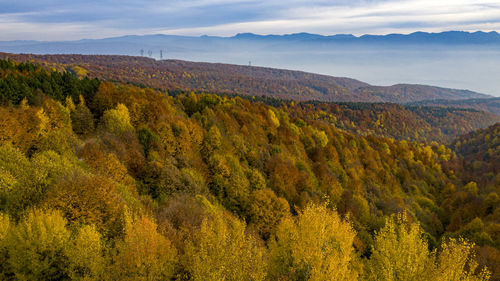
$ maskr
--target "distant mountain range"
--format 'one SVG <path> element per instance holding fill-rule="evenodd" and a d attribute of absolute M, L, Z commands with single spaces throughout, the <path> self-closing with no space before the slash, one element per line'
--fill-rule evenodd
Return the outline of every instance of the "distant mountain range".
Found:
<path fill-rule="evenodd" d="M 29 40 L 7 41 L 0 41 L 0 51 L 19 53 L 52 54 L 58 53 L 99 54 L 112 54 L 137 55 L 142 49 L 147 56 L 149 50 L 154 51 L 154 56 L 158 58 L 160 49 L 176 52 L 188 49 L 204 51 L 222 47 L 231 49 L 243 46 L 249 47 L 248 42 L 256 43 L 260 48 L 264 44 L 278 44 L 266 47 L 275 47 L 292 42 L 296 44 L 304 43 L 309 44 L 391 44 L 404 44 L 473 45 L 500 45 L 500 34 L 496 32 L 477 32 L 447 31 L 449 32 L 435 33 L 418 32 L 407 34 L 369 35 L 355 36 L 351 34 L 341 34 L 328 36 L 308 33 L 301 33 L 281 35 L 261 35 L 250 33 L 241 33 L 231 37 L 206 36 L 189 36 L 167 35 L 162 34 L 137 36 L 133 35 L 100 39 L 87 39 L 72 41 L 33 41 Z"/>
<path fill-rule="evenodd" d="M 489 98 L 490 96 L 471 91 L 410 84 L 400 84 L 388 87 L 374 86 L 354 79 L 315 74 L 305 72 L 259 67 L 215 63 L 204 63 L 174 60 L 157 60 L 141 57 L 101 55 L 24 55 L 0 53 L 0 58 L 8 58 L 18 61 L 35 61 L 48 66 L 62 67 L 83 75 L 116 81 L 130 82 L 164 90 L 203 91 L 207 92 L 272 97 L 302 101 L 313 100 L 335 102 L 385 102 L 402 103 L 441 99 L 450 100 L 458 100 L 476 98 Z"/>
<path fill-rule="evenodd" d="M 229 39 L 271 40 L 282 41 L 292 40 L 295 41 L 316 41 L 350 43 L 395 43 L 418 44 L 426 43 L 445 44 L 500 44 L 500 34 L 494 31 L 490 32 L 483 32 L 479 31 L 474 33 L 459 31 L 448 31 L 439 33 L 416 32 L 409 34 L 368 35 L 356 36 L 349 34 L 340 34 L 327 36 L 307 33 L 300 33 L 281 35 L 259 35 L 251 33 L 241 33 Z"/>

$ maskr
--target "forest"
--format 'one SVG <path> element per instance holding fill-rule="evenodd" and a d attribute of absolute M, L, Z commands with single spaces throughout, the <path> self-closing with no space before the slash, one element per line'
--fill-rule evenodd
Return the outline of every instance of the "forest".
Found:
<path fill-rule="evenodd" d="M 224 93 L 251 96 L 261 96 L 300 101 L 314 100 L 328 102 L 381 102 L 404 103 L 439 99 L 456 100 L 475 98 L 489 99 L 493 97 L 487 95 L 465 90 L 459 90 L 422 85 L 400 84 L 386 87 L 378 86 L 373 86 L 358 80 L 342 77 L 335 77 L 298 71 L 242 65 L 237 65 L 214 63 L 193 62 L 178 60 L 156 60 L 145 57 L 110 55 L 48 55 L 14 54 L 0 52 L 0 59 L 11 59 L 19 62 L 28 61 L 38 62 L 47 67 L 71 71 L 82 77 L 95 77 L 111 81 L 127 81 L 137 85 L 150 87 L 167 91 L 177 90 L 188 91 L 192 90 L 218 94 Z"/>
<path fill-rule="evenodd" d="M 272 105 L 264 100 L 187 91 L 176 93 L 94 78 L 54 65 L 49 68 L 32 63 L 0 59 L 0 280 L 448 280 L 500 280 L 500 142 L 498 118 L 475 110 L 411 107 L 387 104 L 338 104 L 283 101 Z M 404 124 L 396 125 L 399 116 L 404 116 Z"/>
<path fill-rule="evenodd" d="M 312 120 L 324 120 L 341 129 L 360 135 L 372 135 L 410 141 L 448 143 L 463 134 L 490 126 L 500 121 L 500 116 L 490 113 L 467 108 L 450 108 L 423 106 L 412 106 L 389 103 L 327 103 L 311 101 L 291 105 L 286 109 L 291 115 Z"/>
<path fill-rule="evenodd" d="M 454 101 L 438 99 L 440 100 L 433 100 L 423 101 L 411 103 L 411 105 L 422 106 L 433 106 L 442 107 L 465 108 L 470 108 L 493 113 L 500 116 L 500 98 L 496 97 L 497 98 L 478 99 L 474 99 L 456 100 Z"/>

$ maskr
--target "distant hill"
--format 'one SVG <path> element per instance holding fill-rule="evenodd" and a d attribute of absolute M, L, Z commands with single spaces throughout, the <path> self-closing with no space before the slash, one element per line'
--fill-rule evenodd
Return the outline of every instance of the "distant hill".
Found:
<path fill-rule="evenodd" d="M 413 105 L 432 106 L 448 107 L 461 108 L 471 108 L 496 114 L 496 115 L 500 115 L 500 98 L 489 98 L 485 99 L 474 99 L 456 100 L 452 101 L 448 100 L 428 100 L 412 103 Z"/>
<path fill-rule="evenodd" d="M 450 89 L 420 85 L 411 85 L 401 84 L 388 87 L 373 86 L 354 79 L 314 74 L 305 72 L 268 68 L 226 64 L 192 62 L 176 60 L 156 60 L 144 57 L 122 56 L 88 55 L 24 55 L 0 53 L 0 58 L 8 58 L 18 61 L 24 61 L 29 60 L 48 65 L 54 64 L 61 65 L 68 69 L 76 69 L 84 75 L 116 81 L 128 82 L 166 90 L 188 90 L 258 96 L 265 96 L 302 101 L 310 100 L 344 102 L 388 102 L 403 103 L 434 99 L 454 100 L 476 98 L 486 98 L 490 96 L 470 91 Z"/>

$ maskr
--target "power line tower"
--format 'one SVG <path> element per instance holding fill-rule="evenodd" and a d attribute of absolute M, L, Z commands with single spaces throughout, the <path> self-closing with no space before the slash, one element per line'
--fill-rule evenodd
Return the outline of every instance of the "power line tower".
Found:
<path fill-rule="evenodd" d="M 144 56 L 144 51 L 142 48 L 140 51 L 140 55 L 143 56 Z"/>
<path fill-rule="evenodd" d="M 160 50 L 160 60 L 164 59 L 163 58 L 163 50 Z"/>

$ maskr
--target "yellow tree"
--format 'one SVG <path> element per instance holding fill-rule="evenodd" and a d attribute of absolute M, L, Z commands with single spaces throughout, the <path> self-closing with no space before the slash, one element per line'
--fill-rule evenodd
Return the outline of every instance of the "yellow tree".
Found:
<path fill-rule="evenodd" d="M 130 176 L 127 169 L 123 163 L 122 164 L 115 154 L 103 151 L 97 142 L 89 141 L 80 149 L 78 156 L 85 161 L 85 163 L 91 167 L 96 173 L 104 176 L 122 184 L 130 188 L 131 191 L 135 193 L 135 183 L 134 179 Z"/>
<path fill-rule="evenodd" d="M 9 260 L 9 264 L 17 280 L 62 280 L 68 278 L 68 263 L 65 251 L 69 245 L 70 239 L 70 232 L 66 227 L 66 221 L 59 212 L 51 210 L 47 211 L 36 210 L 29 213 L 24 220 L 19 223 L 10 233 L 7 238 L 6 244 L 8 249 Z"/>
<path fill-rule="evenodd" d="M 358 275 L 356 258 L 354 253 L 353 242 L 356 234 L 349 222 L 343 221 L 336 212 L 327 209 L 325 205 L 314 205 L 310 204 L 294 219 L 289 217 L 282 220 L 277 230 L 275 238 L 270 243 L 271 259 L 270 274 L 273 279 L 300 280 L 357 280 Z"/>
<path fill-rule="evenodd" d="M 101 236 L 94 226 L 86 225 L 79 229 L 77 234 L 71 242 L 69 247 L 66 250 L 66 254 L 69 262 L 70 278 L 73 280 L 102 280 L 107 265 L 106 260 L 104 257 L 104 245 L 101 239 Z"/>
<path fill-rule="evenodd" d="M 9 231 L 10 227 L 10 219 L 7 214 L 0 213 L 0 247 L 4 245 L 3 243 Z"/>
<path fill-rule="evenodd" d="M 101 128 L 110 133 L 118 135 L 128 131 L 133 131 L 134 129 L 130 121 L 130 116 L 128 108 L 122 104 L 118 104 L 115 109 L 112 109 L 105 111 L 101 119 Z"/>
<path fill-rule="evenodd" d="M 211 127 L 205 136 L 205 137 L 203 141 L 203 147 L 202 151 L 204 156 L 208 158 L 211 154 L 221 146 L 222 142 L 222 136 L 219 129 L 215 125 Z"/>
<path fill-rule="evenodd" d="M 431 262 L 427 243 L 422 236 L 423 233 L 419 225 L 411 223 L 408 219 L 406 215 L 400 214 L 387 219 L 385 227 L 376 234 L 372 254 L 367 263 L 365 275 L 367 280 L 409 280 L 425 280 L 427 272 L 426 269 L 431 266 Z"/>
<path fill-rule="evenodd" d="M 462 239 L 457 240 L 453 239 L 449 239 L 451 240 L 441 246 L 441 250 L 439 254 L 434 256 L 435 262 L 431 275 L 432 279 L 438 281 L 480 281 L 489 280 L 490 274 L 486 268 L 479 270 L 478 268 L 478 264 L 474 259 L 473 249 L 474 245 Z"/>
<path fill-rule="evenodd" d="M 366 280 L 413 280 L 422 281 L 426 280 L 447 281 L 481 281 L 489 279 L 489 274 L 486 269 L 478 270 L 478 266 L 472 253 L 473 245 L 463 240 L 456 240 L 452 239 L 448 242 L 443 244 L 439 252 L 429 252 L 427 244 L 423 237 L 423 232 L 418 224 L 411 223 L 405 215 L 399 214 L 388 219 L 385 226 L 375 237 L 375 241 L 372 254 L 366 265 L 365 276 Z"/>
<path fill-rule="evenodd" d="M 158 233 L 156 224 L 151 218 L 144 217 L 134 219 L 128 218 L 126 223 L 124 240 L 117 243 L 117 253 L 113 256 L 114 264 L 114 269 L 109 273 L 112 280 L 168 280 L 173 276 L 175 267 L 177 252 L 175 248 L 167 238 Z"/>
<path fill-rule="evenodd" d="M 28 151 L 37 141 L 41 133 L 45 130 L 43 122 L 48 120 L 42 109 L 31 108 L 27 109 L 20 109 L 5 107 L 0 107 L 0 143 L 10 143 L 14 145 L 24 152 Z"/>
<path fill-rule="evenodd" d="M 185 251 L 186 259 L 186 266 L 193 280 L 242 280 L 264 280 L 266 267 L 263 248 L 255 237 L 245 234 L 245 223 L 235 218 L 212 206 L 209 207 L 210 216 L 203 221 L 199 230 L 195 232 L 191 240 L 187 242 Z M 206 204 L 211 205 L 206 200 Z"/>

